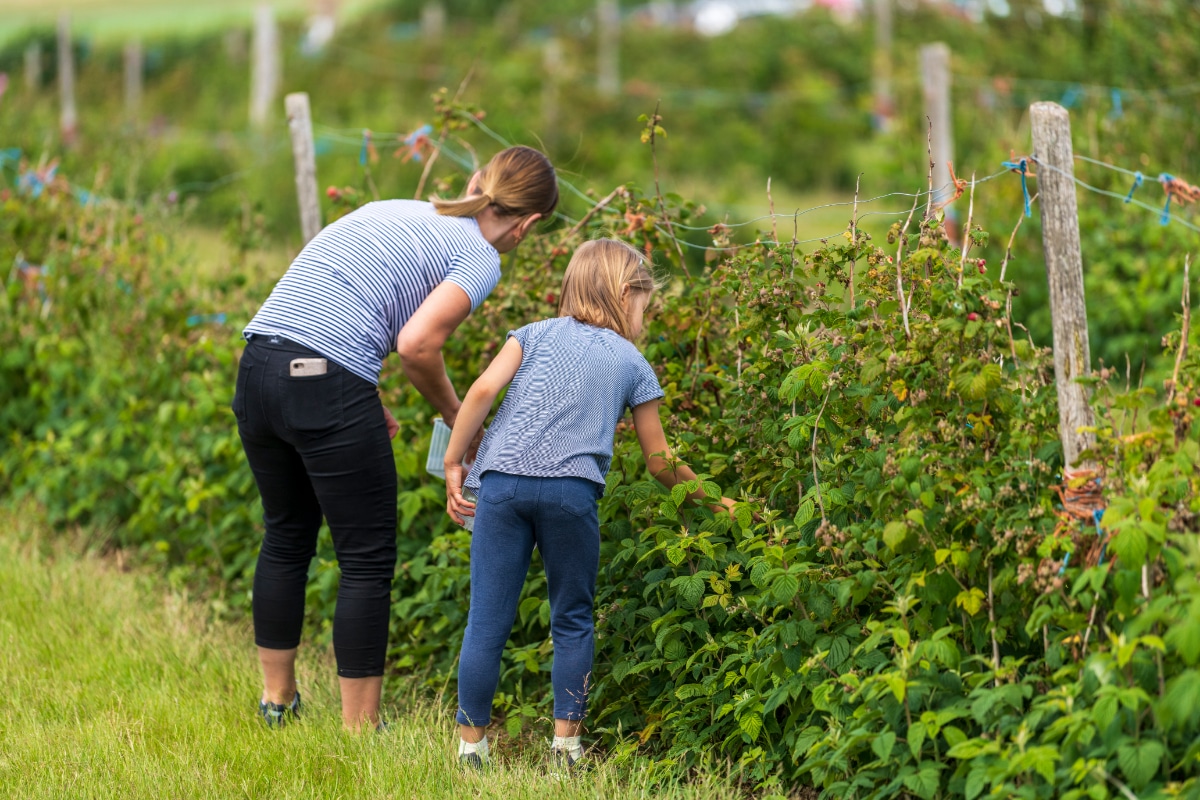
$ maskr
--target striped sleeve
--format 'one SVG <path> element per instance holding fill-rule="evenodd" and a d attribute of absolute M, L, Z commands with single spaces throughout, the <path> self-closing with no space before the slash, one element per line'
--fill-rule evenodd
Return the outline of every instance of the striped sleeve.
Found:
<path fill-rule="evenodd" d="M 664 394 L 657 376 L 653 368 L 641 354 L 635 363 L 633 384 L 628 405 L 630 409 L 647 402 L 662 398 Z"/>
<path fill-rule="evenodd" d="M 453 256 L 443 280 L 461 287 L 470 299 L 472 313 L 480 306 L 498 283 L 501 276 L 499 257 L 495 251 L 489 248 L 487 250 L 471 248 Z"/>

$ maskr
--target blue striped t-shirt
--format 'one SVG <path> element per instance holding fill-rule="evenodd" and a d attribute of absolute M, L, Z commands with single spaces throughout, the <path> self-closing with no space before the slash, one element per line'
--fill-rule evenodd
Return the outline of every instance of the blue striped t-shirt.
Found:
<path fill-rule="evenodd" d="M 369 203 L 325 228 L 301 250 L 243 334 L 277 334 L 306 346 L 376 385 L 384 358 L 396 349 L 397 336 L 405 323 L 434 288 L 446 280 L 464 289 L 474 312 L 501 278 L 499 253 L 483 236 L 475 219 L 439 215 L 430 203 L 410 200 L 386 200 Z"/>
<path fill-rule="evenodd" d="M 610 329 L 583 324 L 568 316 L 534 322 L 508 334 L 520 343 L 523 357 L 500 407 L 481 444 L 478 456 L 464 484 L 478 490 L 481 476 L 489 470 L 536 477 L 582 477 L 603 485 L 611 463 L 615 428 L 626 409 L 664 396 L 653 368 L 632 343 Z"/>

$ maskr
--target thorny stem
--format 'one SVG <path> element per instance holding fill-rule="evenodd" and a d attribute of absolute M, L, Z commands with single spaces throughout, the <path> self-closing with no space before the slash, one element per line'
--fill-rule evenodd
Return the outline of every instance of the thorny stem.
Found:
<path fill-rule="evenodd" d="M 849 306 L 852 311 L 855 305 L 855 291 L 854 282 L 857 257 L 857 208 L 859 193 L 859 187 L 861 180 L 861 172 L 856 180 L 856 187 L 851 221 L 850 225 L 851 237 L 851 249 L 852 259 L 850 267 L 849 284 Z"/>
<path fill-rule="evenodd" d="M 989 562 L 988 569 L 988 595 L 990 630 L 995 674 L 994 681 L 994 686 L 998 687 L 999 681 L 1000 659 L 998 644 L 995 630 L 996 626 L 994 594 L 993 565 Z"/>
<path fill-rule="evenodd" d="M 975 173 L 972 173 L 968 215 L 966 226 L 964 231 L 959 273 L 957 277 L 957 289 L 962 288 L 966 257 L 971 245 L 971 229 L 973 214 L 973 199 L 976 181 Z"/>
<path fill-rule="evenodd" d="M 426 162 L 414 195 L 414 199 L 421 199 L 427 179 L 440 154 L 442 146 L 450 134 L 449 124 L 444 124 L 439 137 L 438 144 L 433 150 Z M 460 84 L 451 102 L 451 107 L 459 101 L 474 73 L 476 64 L 473 62 Z"/>
<path fill-rule="evenodd" d="M 742 346 L 742 342 L 740 334 L 740 317 L 738 308 L 735 305 L 735 335 L 737 338 L 737 344 L 736 348 L 737 354 L 736 371 L 737 377 L 737 385 L 740 390 L 741 387 L 741 380 L 743 364 L 742 355 L 743 355 Z"/>
<path fill-rule="evenodd" d="M 777 228 L 777 222 L 774 210 L 774 206 L 771 191 L 771 178 L 768 177 L 766 189 L 769 207 L 769 212 L 772 224 L 772 243 L 778 245 L 779 242 Z"/>
<path fill-rule="evenodd" d="M 928 167 L 928 188 L 926 209 L 924 215 L 926 219 L 930 218 L 933 214 L 934 209 L 933 196 L 933 172 L 935 163 L 932 156 L 932 120 L 927 116 L 927 145 Z"/>
<path fill-rule="evenodd" d="M 913 205 L 898 237 L 899 241 L 896 259 L 897 287 L 898 297 L 901 306 L 903 322 L 907 340 L 911 340 L 911 332 L 908 317 L 908 305 L 905 298 L 903 286 L 902 273 L 903 252 L 908 228 L 916 208 L 919 198 L 919 192 L 914 195 Z"/>
<path fill-rule="evenodd" d="M 656 135 L 655 130 L 661 118 L 659 112 L 661 100 L 657 104 L 649 126 L 649 144 L 651 148 L 656 196 L 659 203 L 660 211 L 672 241 L 675 245 L 680 261 L 680 266 L 690 280 L 690 272 L 687 267 L 682 248 L 674 231 L 672 222 L 666 208 L 665 200 L 661 191 L 656 150 Z"/>
<path fill-rule="evenodd" d="M 1181 301 L 1183 312 L 1180 343 L 1176 358 L 1167 401 L 1168 405 L 1173 403 L 1177 390 L 1180 367 L 1186 356 L 1188 340 L 1190 329 L 1190 253 L 1185 256 L 1182 294 Z"/>
<path fill-rule="evenodd" d="M 821 511 L 822 519 L 822 523 L 827 523 L 826 511 L 821 494 L 819 483 L 817 461 L 817 435 L 821 418 L 832 389 L 832 382 L 827 391 L 816 419 L 814 423 L 811 447 L 811 455 L 814 483 L 814 491 Z"/>
<path fill-rule="evenodd" d="M 999 279 L 1002 283 L 1005 277 L 1007 265 L 1011 259 L 1012 249 L 1016 235 L 1024 219 L 1024 214 L 1018 216 L 1018 220 L 1011 234 L 1007 249 L 1001 265 L 1001 269 Z M 1039 193 L 1035 193 L 1030 200 L 1031 205 L 1036 201 Z"/>

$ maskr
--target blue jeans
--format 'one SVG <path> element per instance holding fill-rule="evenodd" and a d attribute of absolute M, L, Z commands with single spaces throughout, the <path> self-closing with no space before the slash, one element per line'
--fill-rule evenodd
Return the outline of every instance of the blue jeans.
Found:
<path fill-rule="evenodd" d="M 594 650 L 593 606 L 599 558 L 599 530 L 597 505 L 605 487 L 586 479 L 574 477 L 544 478 L 511 475 L 492 471 L 482 477 L 470 555 L 471 585 L 468 621 L 459 664 L 459 724 L 485 727 L 491 720 L 491 709 L 499 678 L 502 651 L 511 633 L 535 543 L 541 554 L 548 584 L 554 654 L 551 678 L 554 694 L 554 718 L 576 720 L 585 717 Z"/>
<path fill-rule="evenodd" d="M 322 519 L 328 521 L 341 573 L 333 624 L 333 641 L 339 676 L 353 679 L 384 674 L 392 583 L 396 564 L 397 480 L 394 457 L 376 386 L 330 361 L 326 375 L 290 377 L 289 362 L 294 358 L 320 355 L 300 345 L 255 335 L 242 353 L 233 405 L 244 450 L 261 496 L 265 533 L 254 576 L 252 606 L 256 645 L 272 649 L 291 649 L 300 644 L 308 576 Z"/>

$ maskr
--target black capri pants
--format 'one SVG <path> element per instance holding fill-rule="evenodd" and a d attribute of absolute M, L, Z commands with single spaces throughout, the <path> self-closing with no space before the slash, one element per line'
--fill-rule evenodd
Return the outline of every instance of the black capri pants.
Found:
<path fill-rule="evenodd" d="M 273 336 L 253 335 L 240 362 L 233 405 L 241 440 L 263 502 L 265 534 L 254 577 L 252 605 L 256 645 L 272 649 L 295 649 L 301 640 L 307 578 L 323 516 L 328 522 L 341 573 L 334 618 L 333 641 L 339 676 L 349 679 L 383 675 L 387 647 L 391 589 L 396 560 L 397 479 L 392 448 L 376 386 L 330 361 L 326 375 L 290 376 L 291 359 L 321 357 L 304 346 Z"/>

